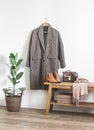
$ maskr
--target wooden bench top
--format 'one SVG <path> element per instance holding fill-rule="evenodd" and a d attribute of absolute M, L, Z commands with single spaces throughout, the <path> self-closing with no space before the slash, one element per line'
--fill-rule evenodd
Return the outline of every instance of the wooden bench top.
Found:
<path fill-rule="evenodd" d="M 56 88 L 63 88 L 61 87 L 66 88 L 71 88 L 73 84 L 72 82 L 67 82 L 55 83 L 44 82 L 44 85 L 48 85 Z M 94 82 L 90 82 L 89 84 L 88 82 L 88 88 L 90 89 L 94 89 Z"/>

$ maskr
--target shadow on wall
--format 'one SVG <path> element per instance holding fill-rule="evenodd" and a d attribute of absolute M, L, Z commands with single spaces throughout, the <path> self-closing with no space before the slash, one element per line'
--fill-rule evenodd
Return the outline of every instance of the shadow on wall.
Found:
<path fill-rule="evenodd" d="M 30 31 L 29 33 L 25 43 L 23 47 L 22 54 L 22 56 L 20 56 L 24 59 L 23 68 L 24 66 L 25 78 L 25 82 L 27 86 L 25 87 L 28 89 L 30 89 L 30 74 L 29 67 L 26 67 L 26 62 L 28 50 L 29 48 L 28 49 L 29 45 L 29 44 L 31 33 Z"/>
<path fill-rule="evenodd" d="M 5 102 L 3 90 L 2 91 L 3 87 L 5 87 L 7 84 L 7 80 L 8 82 L 6 72 L 7 68 L 6 70 L 7 65 L 6 67 L 6 61 L 4 56 L 0 56 L 0 105 L 1 105 L 5 106 Z"/>
<path fill-rule="evenodd" d="M 0 83 L 1 87 L 0 88 L 1 88 L 7 84 L 7 80 L 6 76 L 7 78 L 6 71 L 6 61 L 4 56 L 0 56 L 0 76 L 1 82 Z M 4 77 L 5 77 L 5 78 L 4 79 Z"/>

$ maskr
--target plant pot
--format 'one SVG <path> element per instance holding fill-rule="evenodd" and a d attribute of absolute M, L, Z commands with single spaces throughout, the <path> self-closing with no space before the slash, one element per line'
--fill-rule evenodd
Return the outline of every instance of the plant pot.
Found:
<path fill-rule="evenodd" d="M 11 112 L 19 112 L 20 111 L 21 103 L 22 96 L 5 96 L 6 100 L 6 102 L 7 110 Z"/>

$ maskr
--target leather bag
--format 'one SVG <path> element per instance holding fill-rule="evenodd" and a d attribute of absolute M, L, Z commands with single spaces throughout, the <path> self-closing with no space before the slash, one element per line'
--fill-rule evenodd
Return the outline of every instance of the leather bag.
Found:
<path fill-rule="evenodd" d="M 69 70 L 65 71 L 63 73 L 63 82 L 74 82 L 78 77 L 78 73 L 77 72 L 73 72 Z"/>

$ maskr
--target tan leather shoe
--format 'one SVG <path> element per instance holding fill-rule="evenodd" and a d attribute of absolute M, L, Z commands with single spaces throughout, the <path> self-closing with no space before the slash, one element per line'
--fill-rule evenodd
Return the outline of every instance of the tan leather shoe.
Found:
<path fill-rule="evenodd" d="M 52 73 L 47 73 L 46 76 L 46 81 L 49 82 L 53 83 L 57 83 L 57 82 L 54 77 Z"/>
<path fill-rule="evenodd" d="M 58 72 L 53 73 L 54 76 L 57 82 L 61 82 Z"/>

